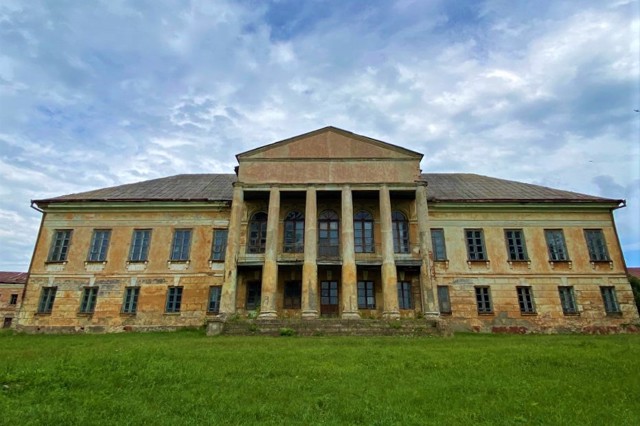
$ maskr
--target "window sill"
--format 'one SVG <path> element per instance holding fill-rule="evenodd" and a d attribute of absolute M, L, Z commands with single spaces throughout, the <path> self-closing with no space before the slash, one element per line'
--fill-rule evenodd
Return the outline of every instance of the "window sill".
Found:
<path fill-rule="evenodd" d="M 580 316 L 580 312 L 570 313 L 563 312 L 564 317 L 565 316 L 572 317 L 578 317 Z"/>
<path fill-rule="evenodd" d="M 440 315 L 443 316 L 451 316 L 452 314 L 452 312 L 440 312 Z"/>
<path fill-rule="evenodd" d="M 518 267 L 526 265 L 528 269 L 531 269 L 531 260 L 527 259 L 528 260 L 508 260 L 508 262 L 510 269 L 514 269 L 514 266 Z"/>
<path fill-rule="evenodd" d="M 208 311 L 207 310 L 206 315 L 210 316 L 219 315 L 219 311 Z"/>
<path fill-rule="evenodd" d="M 92 317 L 94 314 L 94 312 L 77 312 L 77 316 L 80 317 Z"/>
<path fill-rule="evenodd" d="M 44 265 L 66 264 L 69 262 L 66 260 L 54 261 L 52 260 L 48 260 L 44 262 L 46 264 Z"/>
<path fill-rule="evenodd" d="M 494 312 L 478 312 L 478 315 L 481 316 L 495 316 Z"/>
<path fill-rule="evenodd" d="M 103 271 L 107 263 L 107 261 L 86 261 L 84 262 L 85 270 L 88 271 L 95 272 L 99 271 Z"/>
<path fill-rule="evenodd" d="M 536 316 L 539 314 L 536 312 L 520 312 L 521 316 Z"/>
<path fill-rule="evenodd" d="M 191 261 L 189 260 L 169 260 L 168 259 L 167 264 L 168 269 L 177 271 L 181 271 L 189 269 Z"/>
<path fill-rule="evenodd" d="M 568 266 L 568 269 L 572 269 L 573 262 L 572 261 L 567 259 L 568 260 L 549 260 L 549 264 L 550 264 L 552 270 L 555 269 L 556 265 L 564 265 Z"/>
<path fill-rule="evenodd" d="M 609 265 L 609 269 L 613 269 L 613 261 L 611 260 L 590 260 L 590 262 L 592 269 L 596 270 L 599 266 L 600 265 Z"/>
<path fill-rule="evenodd" d="M 52 312 L 37 312 L 36 311 L 35 316 L 51 316 L 52 314 Z"/>
<path fill-rule="evenodd" d="M 490 260 L 467 260 L 467 264 L 469 269 L 477 265 L 481 265 L 484 264 L 488 270 L 490 267 Z"/>
<path fill-rule="evenodd" d="M 168 316 L 179 316 L 182 314 L 179 312 L 166 312 L 164 313 L 163 314 L 163 315 Z"/>
<path fill-rule="evenodd" d="M 134 317 L 138 314 L 135 312 L 131 313 L 121 312 L 118 314 L 122 317 Z"/>
<path fill-rule="evenodd" d="M 621 318 L 623 316 L 622 312 L 607 312 L 606 315 L 608 317 Z"/>
<path fill-rule="evenodd" d="M 148 259 L 143 261 L 127 261 L 126 264 L 126 269 L 129 271 L 144 271 L 147 267 L 148 263 Z"/>

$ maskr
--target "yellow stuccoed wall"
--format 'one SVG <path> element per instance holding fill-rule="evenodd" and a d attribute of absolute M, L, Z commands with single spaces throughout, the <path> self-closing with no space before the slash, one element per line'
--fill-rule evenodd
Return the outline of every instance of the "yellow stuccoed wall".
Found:
<path fill-rule="evenodd" d="M 45 215 L 32 263 L 31 273 L 21 311 L 18 329 L 34 331 L 115 331 L 133 329 L 165 329 L 175 327 L 203 325 L 207 316 L 208 297 L 211 286 L 221 286 L 223 281 L 223 262 L 210 262 L 213 233 L 213 229 L 226 229 L 228 225 L 228 209 L 208 207 L 200 210 L 191 208 L 160 211 L 120 211 L 75 213 L 53 212 Z M 136 264 L 129 270 L 128 259 L 133 229 L 153 229 L 147 264 Z M 169 265 L 169 259 L 174 229 L 191 228 L 192 232 L 189 263 Z M 73 234 L 67 263 L 47 263 L 52 237 L 57 229 L 73 229 Z M 106 263 L 86 263 L 94 229 L 112 229 Z M 93 315 L 79 314 L 82 289 L 86 286 L 100 287 Z M 140 290 L 137 315 L 121 314 L 124 293 L 127 286 L 138 286 Z M 52 314 L 38 314 L 37 309 L 43 286 L 57 286 L 57 292 Z M 165 313 L 167 287 L 183 286 L 181 312 L 174 314 Z"/>
<path fill-rule="evenodd" d="M 452 305 L 452 314 L 443 317 L 456 330 L 491 331 L 497 332 L 552 331 L 575 331 L 602 332 L 639 321 L 611 216 L 608 211 L 569 210 L 565 211 L 508 208 L 498 209 L 476 209 L 463 205 L 442 207 L 430 206 L 431 227 L 444 229 L 448 262 L 434 262 L 433 274 L 438 286 L 448 286 Z M 611 262 L 590 263 L 583 229 L 603 229 Z M 563 229 L 570 262 L 549 262 L 544 229 Z M 485 243 L 489 262 L 468 262 L 464 230 L 481 228 L 484 232 Z M 509 262 L 504 229 L 523 229 L 529 262 Z M 557 286 L 573 286 L 579 315 L 563 315 Z M 490 286 L 494 312 L 488 315 L 478 314 L 475 297 L 475 286 Z M 606 315 L 599 286 L 614 286 L 622 315 Z M 534 297 L 536 314 L 521 314 L 515 286 L 530 286 Z"/>

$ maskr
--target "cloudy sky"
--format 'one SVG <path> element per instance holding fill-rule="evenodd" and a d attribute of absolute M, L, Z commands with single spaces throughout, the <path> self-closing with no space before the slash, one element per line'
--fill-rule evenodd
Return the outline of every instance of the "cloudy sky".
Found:
<path fill-rule="evenodd" d="M 640 26 L 640 1 L 610 0 L 371 1 L 154 1 L 25 1 L 1 0 L 0 11 L 0 270 L 27 271 L 41 216 L 29 208 L 30 200 L 182 173 L 232 172 L 236 153 L 325 126 L 332 125 L 425 153 L 422 169 L 426 172 L 471 172 L 613 198 L 625 198 L 629 205 L 615 214 L 628 266 L 640 266 L 640 112 Z"/>

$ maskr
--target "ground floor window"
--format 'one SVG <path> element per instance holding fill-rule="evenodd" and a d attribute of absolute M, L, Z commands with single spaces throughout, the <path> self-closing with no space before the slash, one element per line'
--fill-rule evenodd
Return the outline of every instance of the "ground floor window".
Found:
<path fill-rule="evenodd" d="M 519 305 L 521 313 L 526 314 L 530 314 L 535 313 L 535 308 L 533 299 L 533 295 L 531 287 L 519 286 L 517 289 L 517 293 Z"/>
<path fill-rule="evenodd" d="M 411 288 L 411 283 L 406 281 L 402 281 L 397 283 L 398 291 L 398 300 L 400 309 L 413 309 L 412 300 Z"/>
<path fill-rule="evenodd" d="M 490 287 L 486 286 L 479 286 L 475 288 L 477 308 L 479 314 L 488 314 L 493 312 L 490 294 Z"/>
<path fill-rule="evenodd" d="M 12 323 L 12 317 L 5 317 L 3 323 L 3 328 L 10 328 Z"/>
<path fill-rule="evenodd" d="M 563 311 L 565 315 L 577 314 L 578 313 L 574 291 L 573 286 L 558 286 L 559 295 Z"/>
<path fill-rule="evenodd" d="M 57 290 L 57 287 L 43 287 L 42 290 L 40 299 L 38 307 L 38 313 L 51 313 L 55 299 L 56 294 Z"/>
<path fill-rule="evenodd" d="M 600 287 L 605 309 L 606 313 L 611 314 L 619 313 L 621 312 L 619 307 L 615 290 L 614 286 L 609 286 L 605 287 Z"/>
<path fill-rule="evenodd" d="M 98 287 L 85 287 L 83 290 L 80 307 L 80 313 L 93 313 L 95 309 L 98 291 Z"/>
<path fill-rule="evenodd" d="M 123 313 L 133 314 L 137 312 L 137 307 L 140 288 L 138 287 L 126 287 L 125 291 L 122 309 Z"/>
<path fill-rule="evenodd" d="M 179 313 L 181 308 L 181 302 L 183 290 L 183 287 L 169 287 L 167 292 L 166 313 Z"/>
<path fill-rule="evenodd" d="M 376 305 L 375 300 L 375 287 L 373 281 L 358 281 L 357 286 L 358 308 L 361 309 L 375 309 Z"/>
<path fill-rule="evenodd" d="M 437 289 L 439 308 L 441 314 L 451 314 L 452 310 L 451 309 L 451 305 L 449 291 L 449 286 L 438 286 Z"/>
<path fill-rule="evenodd" d="M 286 281 L 284 289 L 284 309 L 301 309 L 301 281 Z"/>
<path fill-rule="evenodd" d="M 248 310 L 255 310 L 259 308 L 261 303 L 261 282 L 257 281 L 251 281 L 247 282 L 247 286 L 246 301 L 245 308 Z"/>
<path fill-rule="evenodd" d="M 208 312 L 213 313 L 218 313 L 220 309 L 221 291 L 221 286 L 211 286 L 210 289 L 208 307 Z"/>

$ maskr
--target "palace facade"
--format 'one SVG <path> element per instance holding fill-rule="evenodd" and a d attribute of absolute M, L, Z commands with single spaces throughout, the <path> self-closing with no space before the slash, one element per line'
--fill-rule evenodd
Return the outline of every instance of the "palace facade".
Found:
<path fill-rule="evenodd" d="M 235 174 L 180 175 L 31 202 L 42 212 L 42 220 L 16 329 L 27 331 L 108 331 L 165 329 L 202 325 L 212 318 L 306 319 L 339 318 L 347 320 L 421 318 L 439 319 L 455 330 L 537 332 L 587 331 L 621 331 L 638 320 L 612 213 L 625 202 L 472 174 L 420 173 L 421 153 L 332 127 L 328 127 L 236 155 L 239 164 Z"/>

